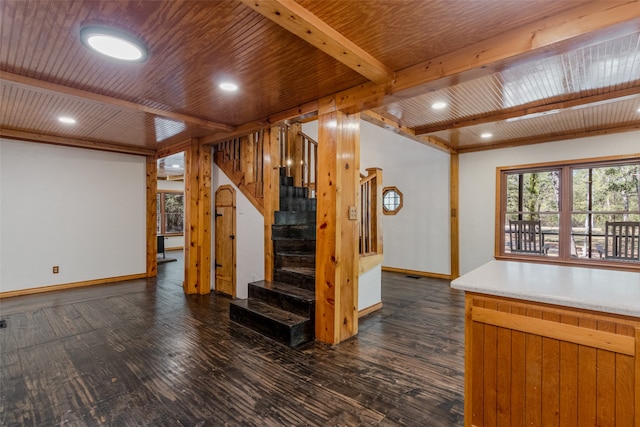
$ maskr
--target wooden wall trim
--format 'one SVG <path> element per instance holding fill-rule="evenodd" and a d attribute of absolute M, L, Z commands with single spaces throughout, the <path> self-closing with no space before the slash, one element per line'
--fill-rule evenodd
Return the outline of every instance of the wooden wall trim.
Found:
<path fill-rule="evenodd" d="M 84 139 L 77 139 L 66 137 L 61 137 L 44 134 L 39 134 L 2 128 L 0 131 L 0 136 L 4 138 L 32 142 L 42 143 L 54 145 L 80 148 L 91 149 L 102 151 L 113 152 L 128 154 L 150 156 L 155 156 L 156 152 L 154 149 L 144 147 L 123 145 Z"/>
<path fill-rule="evenodd" d="M 0 299 L 13 297 L 27 295 L 56 291 L 75 288 L 119 282 L 131 280 L 142 279 L 147 277 L 147 273 L 139 273 L 141 274 L 128 275 L 85 281 L 54 285 L 32 288 L 10 291 L 0 292 Z"/>
<path fill-rule="evenodd" d="M 538 335 L 573 343 L 623 354 L 635 356 L 636 338 L 628 336 L 551 321 L 515 314 L 497 311 L 480 307 L 471 307 L 471 319 L 476 322 Z"/>
<path fill-rule="evenodd" d="M 362 274 L 370 270 L 383 262 L 383 254 L 380 253 L 371 255 L 364 256 L 360 256 L 359 261 L 359 274 Z"/>
<path fill-rule="evenodd" d="M 382 271 L 394 272 L 396 273 L 407 274 L 425 277 L 440 279 L 451 280 L 451 276 L 446 274 L 427 272 L 415 270 L 405 269 L 387 266 L 382 266 Z"/>
<path fill-rule="evenodd" d="M 380 302 L 368 307 L 358 311 L 358 318 L 361 318 L 367 315 L 379 310 L 383 308 L 383 304 L 384 303 Z"/>

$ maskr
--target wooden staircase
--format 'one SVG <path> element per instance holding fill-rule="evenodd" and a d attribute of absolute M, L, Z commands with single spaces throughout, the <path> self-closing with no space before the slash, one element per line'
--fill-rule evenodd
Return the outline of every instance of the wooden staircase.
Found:
<path fill-rule="evenodd" d="M 231 301 L 230 320 L 250 328 L 268 337 L 292 347 L 296 347 L 314 339 L 315 305 L 316 199 L 308 198 L 308 188 L 294 186 L 292 177 L 286 177 L 284 167 L 280 174 L 280 210 L 275 212 L 274 225 L 272 225 L 272 239 L 274 254 L 274 282 L 260 281 L 248 284 L 248 299 Z"/>

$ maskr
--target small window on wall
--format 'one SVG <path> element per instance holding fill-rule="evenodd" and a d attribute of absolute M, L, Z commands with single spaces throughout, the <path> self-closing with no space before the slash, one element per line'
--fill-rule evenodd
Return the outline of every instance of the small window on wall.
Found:
<path fill-rule="evenodd" d="M 184 232 L 184 195 L 180 192 L 157 192 L 157 235 L 182 235 Z"/>
<path fill-rule="evenodd" d="M 403 196 L 401 192 L 395 187 L 385 187 L 383 190 L 383 213 L 386 215 L 393 215 L 397 214 L 403 205 Z"/>

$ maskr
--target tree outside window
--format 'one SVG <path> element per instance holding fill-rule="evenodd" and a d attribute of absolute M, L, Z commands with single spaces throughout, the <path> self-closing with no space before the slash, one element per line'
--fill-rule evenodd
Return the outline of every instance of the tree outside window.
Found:
<path fill-rule="evenodd" d="M 539 261 L 582 263 L 608 263 L 615 262 L 607 251 L 605 240 L 605 223 L 610 222 L 630 222 L 634 228 L 636 223 L 640 226 L 640 160 L 636 158 L 609 162 L 577 163 L 524 168 L 500 168 L 500 192 L 501 202 L 498 228 L 504 232 L 499 233 L 498 256 L 536 256 Z M 540 227 L 534 232 L 540 236 L 524 236 L 528 239 L 539 239 L 543 247 L 539 253 L 529 255 L 510 247 L 514 244 L 513 222 L 532 221 Z M 640 236 L 630 237 L 629 243 L 638 247 Z M 640 259 L 633 258 L 632 262 L 640 263 Z"/>
<path fill-rule="evenodd" d="M 160 235 L 175 235 L 184 233 L 184 197 L 183 193 L 169 192 L 159 192 L 157 195 L 157 233 Z"/>

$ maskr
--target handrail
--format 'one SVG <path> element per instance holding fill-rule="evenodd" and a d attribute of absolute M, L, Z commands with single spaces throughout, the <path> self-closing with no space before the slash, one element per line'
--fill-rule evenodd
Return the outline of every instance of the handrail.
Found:
<path fill-rule="evenodd" d="M 264 131 L 263 129 L 244 135 L 228 139 L 220 142 L 214 146 L 214 160 L 217 164 L 259 211 L 263 210 L 264 182 Z"/>

